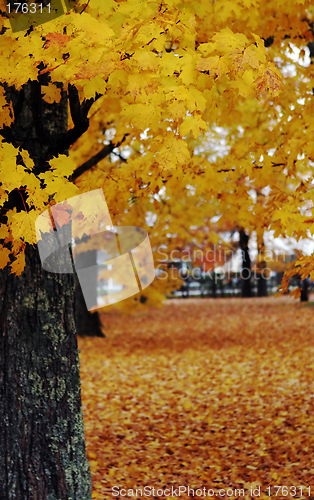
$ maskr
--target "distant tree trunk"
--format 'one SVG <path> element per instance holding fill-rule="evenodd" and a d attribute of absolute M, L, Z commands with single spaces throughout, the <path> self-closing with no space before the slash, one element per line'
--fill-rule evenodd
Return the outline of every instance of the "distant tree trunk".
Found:
<path fill-rule="evenodd" d="M 239 233 L 240 237 L 239 245 L 242 251 L 242 297 L 252 297 L 251 284 L 251 261 L 248 247 L 249 237 L 242 228 Z"/>
<path fill-rule="evenodd" d="M 223 278 L 222 278 L 218 281 L 220 281 L 220 296 L 223 297 L 224 297 L 224 287 Z"/>
<path fill-rule="evenodd" d="M 257 284 L 258 282 L 258 296 L 260 297 L 264 297 L 268 296 L 267 283 L 267 276 L 265 275 L 266 267 L 266 263 L 263 257 L 264 252 L 265 250 L 265 246 L 263 241 L 258 251 L 260 257 L 261 255 L 261 259 L 258 263 L 259 272 L 258 279 Z"/>
<path fill-rule="evenodd" d="M 260 271 L 261 271 L 258 277 L 258 297 L 267 297 L 268 295 L 267 283 L 267 279 L 264 275 L 264 272 L 266 268 L 266 262 L 262 262 L 261 265 Z"/>
<path fill-rule="evenodd" d="M 90 312 L 87 308 L 85 300 L 82 292 L 82 288 L 76 276 L 75 283 L 75 315 L 77 334 L 82 337 L 86 336 L 105 337 L 102 331 L 102 326 L 99 313 L 97 310 L 94 312 Z M 83 283 L 84 289 L 84 293 L 89 295 L 90 302 L 97 305 L 97 273 L 92 267 L 88 278 L 88 282 Z M 75 259 L 76 268 L 80 268 L 96 266 L 97 262 L 97 250 L 89 250 L 89 251 L 78 254 Z"/>
<path fill-rule="evenodd" d="M 308 294 L 308 290 L 309 286 L 308 279 L 306 279 L 301 281 L 301 290 L 300 301 L 303 302 L 307 302 L 309 299 Z"/>
<path fill-rule="evenodd" d="M 25 249 L 26 266 L 21 276 L 11 275 L 8 267 L 0 271 L 0 484 L 0 499 L 8 500 L 91 500 L 91 477 L 85 452 L 84 429 L 81 402 L 79 364 L 74 316 L 74 283 L 73 274 L 50 273 L 43 270 L 37 247 L 27 245 Z M 67 96 L 63 91 L 60 103 L 48 105 L 41 98 L 41 85 L 37 82 L 30 82 L 18 93 L 14 91 L 8 93 L 13 102 L 15 122 L 10 131 L 10 142 L 27 150 L 34 161 L 34 172 L 38 174 L 50 168 L 46 160 L 48 145 L 44 134 L 52 135 L 67 131 Z M 26 197 L 13 190 L 0 213 L 1 223 L 6 221 L 6 210 L 16 207 L 18 211 L 25 210 Z M 63 257 L 57 255 L 52 257 L 57 260 Z"/>
<path fill-rule="evenodd" d="M 212 291 L 213 297 L 216 298 L 217 294 L 217 287 L 216 278 L 216 274 L 213 270 L 213 274 Z"/>

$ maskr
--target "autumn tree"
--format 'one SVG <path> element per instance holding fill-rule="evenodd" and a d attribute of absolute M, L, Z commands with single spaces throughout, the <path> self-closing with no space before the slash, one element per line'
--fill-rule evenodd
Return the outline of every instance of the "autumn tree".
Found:
<path fill-rule="evenodd" d="M 63 228 L 64 216 L 69 220 L 75 216 L 63 201 L 98 188 L 103 189 L 113 222 L 117 225 L 138 225 L 146 204 L 158 218 L 150 231 L 156 249 L 162 226 L 167 229 L 165 206 L 158 194 L 165 192 L 173 208 L 188 186 L 193 186 L 195 199 L 217 202 L 224 217 L 247 230 L 254 227 L 261 232 L 270 226 L 279 234 L 304 236 L 314 226 L 308 212 L 310 205 L 312 143 L 308 139 L 312 129 L 312 78 L 310 69 L 298 66 L 297 78 L 287 72 L 288 58 L 286 51 L 290 42 L 303 49 L 313 39 L 312 26 L 313 10 L 310 2 L 292 0 L 281 5 L 242 1 L 189 1 L 167 0 L 162 2 L 79 0 L 72 11 L 41 24 L 36 17 L 25 30 L 12 31 L 5 4 L 1 7 L 0 43 L 1 162 L 0 167 L 1 221 L 0 288 L 1 341 L 0 360 L 1 394 L 0 413 L 3 424 L 0 433 L 1 466 L 0 489 L 2 498 L 90 499 L 90 476 L 85 454 L 74 311 L 74 282 L 72 274 L 44 271 L 38 254 L 35 221 L 45 210 L 61 214 L 54 218 L 54 230 L 47 226 L 45 236 L 52 241 L 56 231 L 67 243 L 72 235 Z M 225 129 L 228 154 L 214 157 L 210 137 L 217 136 Z M 250 195 L 251 187 L 270 190 L 263 206 L 253 204 Z M 54 255 L 56 266 L 61 266 L 68 253 Z M 188 228 L 191 221 L 183 213 L 180 227 Z"/>

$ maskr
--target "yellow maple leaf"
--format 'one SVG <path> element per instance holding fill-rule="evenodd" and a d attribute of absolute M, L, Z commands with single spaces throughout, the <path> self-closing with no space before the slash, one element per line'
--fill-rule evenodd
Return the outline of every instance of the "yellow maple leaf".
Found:
<path fill-rule="evenodd" d="M 8 103 L 4 95 L 5 91 L 4 89 L 0 87 L 0 110 L 1 108 L 0 124 L 1 128 L 4 126 L 10 126 L 13 117 L 12 108 L 11 104 Z"/>
<path fill-rule="evenodd" d="M 181 125 L 180 128 L 180 133 L 183 137 L 187 135 L 190 131 L 192 132 L 194 137 L 198 138 L 201 132 L 207 130 L 207 125 L 205 121 L 201 119 L 198 115 L 194 116 L 188 116 Z"/>
<path fill-rule="evenodd" d="M 174 168 L 188 164 L 190 160 L 190 155 L 185 140 L 180 139 L 176 136 L 169 136 L 164 140 L 159 152 L 157 153 L 156 158 L 157 163 L 159 163 L 160 167 L 166 169 Z"/>
<path fill-rule="evenodd" d="M 41 212 L 38 210 L 33 209 L 28 212 L 22 211 L 17 213 L 11 212 L 8 213 L 8 224 L 10 228 L 12 234 L 12 238 L 16 240 L 21 240 L 28 243 L 37 243 L 35 228 L 35 221 Z"/>
<path fill-rule="evenodd" d="M 185 98 L 187 103 L 188 108 L 191 112 L 192 111 L 196 110 L 202 112 L 205 110 L 207 102 L 205 95 L 192 85 L 189 85 L 188 91 Z"/>
<path fill-rule="evenodd" d="M 160 59 L 155 53 L 146 51 L 136 51 L 134 58 L 137 62 L 138 66 L 141 70 L 150 70 L 155 71 L 158 67 L 160 63 Z"/>
<path fill-rule="evenodd" d="M 159 126 L 159 122 L 161 117 L 161 109 L 153 105 L 146 103 L 148 104 L 132 104 L 126 107 L 122 114 L 126 120 L 132 124 L 135 127 L 143 131 L 147 128 L 154 130 Z"/>
<path fill-rule="evenodd" d="M 230 86 L 237 89 L 239 95 L 245 98 L 250 97 L 255 97 L 254 82 L 254 78 L 253 73 L 251 69 L 247 69 L 244 73 L 242 77 L 242 79 L 238 79 L 232 82 L 230 82 Z"/>
<path fill-rule="evenodd" d="M 1 224 L 0 227 L 0 239 L 10 238 L 10 233 L 7 225 L 3 224 Z"/>
<path fill-rule="evenodd" d="M 168 109 L 174 121 L 177 121 L 185 117 L 186 115 L 186 109 L 185 105 L 181 102 L 177 100 L 174 100 L 168 105 Z"/>
<path fill-rule="evenodd" d="M 214 35 L 212 39 L 217 43 L 217 48 L 223 52 L 228 53 L 232 49 L 238 49 L 243 50 L 248 43 L 248 39 L 244 34 L 240 33 L 234 33 L 228 28 L 224 28 L 219 32 Z"/>
<path fill-rule="evenodd" d="M 58 155 L 60 156 L 54 158 L 50 160 L 50 165 L 53 171 L 54 171 L 54 175 L 67 177 L 72 174 L 75 169 L 77 168 L 77 165 L 73 159 L 65 155 Z"/>
<path fill-rule="evenodd" d="M 34 164 L 33 160 L 29 155 L 28 151 L 24 149 L 18 152 L 21 154 L 23 158 L 23 162 L 28 170 L 32 171 L 33 167 L 34 169 Z"/>
<path fill-rule="evenodd" d="M 56 202 L 60 202 L 67 198 L 70 198 L 78 194 L 79 188 L 67 179 L 65 177 L 59 176 L 53 171 L 48 171 L 43 174 L 40 174 L 39 177 L 43 179 L 47 186 L 43 191 L 46 196 L 53 195 Z"/>
<path fill-rule="evenodd" d="M 4 247 L 1 244 L 0 249 L 0 269 L 2 269 L 6 266 L 10 259 L 9 258 L 9 254 L 10 256 L 11 252 L 8 248 Z"/>
<path fill-rule="evenodd" d="M 139 72 L 134 72 L 134 74 L 130 75 L 128 81 L 126 85 L 126 92 L 129 92 L 132 97 L 134 101 L 139 97 L 145 98 L 148 93 L 152 85 L 152 75 L 147 73 Z"/>
<path fill-rule="evenodd" d="M 199 71 L 208 71 L 210 76 L 215 76 L 220 77 L 223 75 L 228 73 L 229 69 L 227 65 L 222 59 L 221 57 L 217 56 L 213 56 L 203 59 L 201 59 L 197 62 L 196 67 Z"/>
<path fill-rule="evenodd" d="M 197 50 L 198 52 L 202 54 L 206 57 L 209 54 L 213 52 L 217 49 L 217 44 L 216 42 L 212 43 L 213 42 L 210 42 L 206 43 L 200 44 Z"/>
<path fill-rule="evenodd" d="M 45 49 L 52 48 L 53 48 L 60 51 L 65 51 L 68 43 L 70 41 L 70 37 L 68 35 L 59 33 L 55 32 L 57 33 L 49 33 L 45 36 L 46 40 L 44 47 Z"/>
<path fill-rule="evenodd" d="M 3 189 L 10 191 L 16 187 L 22 186 L 22 181 L 25 176 L 25 170 L 23 166 L 16 164 L 16 159 L 17 151 L 15 147 L 11 144 L 5 143 L 0 141 L 0 180 Z"/>
<path fill-rule="evenodd" d="M 41 187 L 39 179 L 33 174 L 29 174 L 27 177 L 26 191 L 27 195 L 27 202 L 29 207 L 35 206 L 38 209 L 44 210 L 45 206 L 50 198 L 45 191 Z"/>
<path fill-rule="evenodd" d="M 42 87 L 43 93 L 43 100 L 50 104 L 54 102 L 59 103 L 61 99 L 61 89 L 57 87 L 53 84 L 49 82 L 48 86 Z"/>
<path fill-rule="evenodd" d="M 86 80 L 86 82 L 84 86 L 84 94 L 87 99 L 89 98 L 93 98 L 94 97 L 96 93 L 104 93 L 105 91 L 105 82 L 101 75 L 97 75 L 90 79 L 91 80 Z"/>
<path fill-rule="evenodd" d="M 243 54 L 243 64 L 247 64 L 250 66 L 254 69 L 258 69 L 260 64 L 260 62 L 257 53 L 257 48 L 253 45 L 251 45 L 247 48 L 246 48 Z"/>
<path fill-rule="evenodd" d="M 20 276 L 25 267 L 25 254 L 23 251 L 19 253 L 16 258 L 11 265 L 11 272 L 17 274 L 15 275 Z"/>
<path fill-rule="evenodd" d="M 4 204 L 8 199 L 8 195 L 6 191 L 0 187 L 0 206 L 4 205 Z"/>
<path fill-rule="evenodd" d="M 255 81 L 256 89 L 257 94 L 268 93 L 272 96 L 277 97 L 284 89 L 282 76 L 280 73 L 272 63 L 269 63 L 267 67 L 263 66 L 260 68 L 259 75 Z"/>

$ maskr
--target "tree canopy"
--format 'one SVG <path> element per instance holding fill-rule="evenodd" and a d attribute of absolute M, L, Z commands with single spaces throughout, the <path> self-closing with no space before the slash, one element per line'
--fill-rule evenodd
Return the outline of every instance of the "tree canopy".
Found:
<path fill-rule="evenodd" d="M 269 3 L 247 0 L 188 1 L 170 0 L 159 2 L 90 0 L 77 2 L 72 10 L 60 17 L 20 32 L 13 32 L 2 4 L 0 57 L 1 149 L 0 181 L 1 205 L 6 211 L 6 218 L 0 226 L 1 249 L 0 267 L 11 266 L 11 271 L 20 276 L 25 264 L 23 254 L 26 244 L 36 244 L 35 220 L 47 207 L 80 193 L 102 186 L 113 220 L 119 224 L 143 224 L 147 213 L 156 214 L 150 231 L 153 244 L 165 240 L 167 228 L 187 239 L 192 220 L 197 225 L 217 214 L 222 214 L 222 223 L 256 230 L 260 240 L 266 228 L 275 230 L 275 235 L 305 237 L 314 231 L 312 215 L 312 116 L 313 82 L 312 68 L 303 58 L 313 52 L 313 6 L 306 0 L 294 0 Z M 39 173 L 34 166 L 32 153 L 23 148 L 23 144 L 12 140 L 11 127 L 20 110 L 24 85 L 33 82 L 30 106 L 34 111 L 34 126 L 46 149 L 46 162 Z M 66 133 L 50 134 L 44 125 L 50 116 L 41 112 L 41 102 L 58 102 L 68 98 L 69 128 Z M 24 209 L 19 211 L 8 202 L 12 191 L 18 191 L 23 198 Z M 304 259 L 305 273 L 313 272 L 312 260 Z M 297 50 L 300 57 L 293 62 L 290 55 Z M 208 241 L 216 237 L 214 231 L 208 231 Z M 223 136 L 224 152 L 219 145 Z"/>

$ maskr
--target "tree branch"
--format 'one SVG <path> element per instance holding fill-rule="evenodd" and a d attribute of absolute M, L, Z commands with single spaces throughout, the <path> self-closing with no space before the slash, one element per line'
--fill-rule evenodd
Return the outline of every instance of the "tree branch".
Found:
<path fill-rule="evenodd" d="M 74 125 L 78 125 L 82 119 L 81 108 L 78 92 L 75 86 L 69 83 L 68 88 L 68 94 L 70 109 L 71 115 Z"/>
<path fill-rule="evenodd" d="M 73 182 L 84 173 L 92 168 L 97 165 L 98 161 L 99 162 L 106 157 L 109 156 L 112 151 L 123 143 L 128 134 L 125 134 L 121 141 L 116 144 L 111 143 L 107 145 L 104 146 L 102 150 L 85 162 L 74 171 L 71 177 L 72 182 Z"/>
<path fill-rule="evenodd" d="M 71 115 L 74 125 L 74 127 L 66 132 L 67 133 L 60 134 L 51 141 L 51 145 L 49 149 L 49 155 L 54 156 L 64 152 L 82 136 L 87 130 L 89 126 L 89 120 L 87 116 L 92 104 L 98 100 L 103 95 L 96 93 L 96 97 L 85 100 L 80 104 L 78 91 L 74 85 L 69 84 L 68 89 L 68 95 Z"/>

